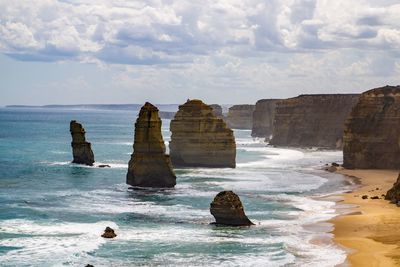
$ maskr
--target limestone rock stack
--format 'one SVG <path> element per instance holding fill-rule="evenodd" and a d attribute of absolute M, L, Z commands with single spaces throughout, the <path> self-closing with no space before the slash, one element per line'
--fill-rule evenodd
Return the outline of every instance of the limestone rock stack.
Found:
<path fill-rule="evenodd" d="M 399 146 L 400 128 L 400 86 L 386 86 L 379 88 L 373 89 L 363 93 L 354 109 L 346 122 L 344 134 L 344 146 L 343 151 L 344 159 L 343 166 L 346 168 L 356 168 L 367 169 L 371 168 L 378 169 L 400 169 L 400 150 Z"/>
<path fill-rule="evenodd" d="M 253 121 L 253 114 L 255 106 L 253 105 L 235 105 L 231 107 L 230 107 L 228 112 L 227 121 L 228 127 L 235 129 L 252 129 Z"/>
<path fill-rule="evenodd" d="M 273 134 L 270 144 L 280 146 L 307 147 L 318 147 L 334 149 L 341 149 L 343 136 L 344 124 L 346 119 L 357 102 L 359 97 L 357 94 L 327 94 L 325 95 L 304 95 L 279 101 L 276 105 Z"/>
<path fill-rule="evenodd" d="M 169 156 L 165 154 L 165 146 L 161 132 L 161 120 L 158 114 L 158 108 L 147 102 L 141 109 L 135 124 L 135 134 L 133 147 L 134 151 L 129 162 L 127 177 L 127 184 L 134 186 L 145 187 L 154 187 L 159 188 L 170 187 L 174 187 L 176 183 L 176 177 L 172 168 Z"/>
<path fill-rule="evenodd" d="M 81 124 L 77 122 L 73 119 L 70 123 L 70 131 L 72 138 L 71 147 L 72 145 L 73 155 L 73 159 L 72 163 L 82 164 L 92 166 L 94 162 L 94 155 L 90 143 L 86 141 L 85 136 L 85 131 Z"/>
<path fill-rule="evenodd" d="M 213 167 L 217 168 L 222 167 L 235 167 L 236 147 L 233 131 L 227 127 L 225 122 L 220 118 L 216 117 L 211 107 L 205 104 L 200 100 L 189 100 L 184 104 L 179 106 L 179 109 L 171 123 L 170 127 L 171 135 L 171 140 L 169 146 L 171 159 L 174 167 Z"/>
<path fill-rule="evenodd" d="M 216 195 L 214 199 L 210 205 L 210 210 L 211 214 L 215 217 L 216 223 L 221 225 L 240 226 L 249 226 L 253 224 L 248 218 L 245 214 L 243 206 L 241 201 L 238 195 L 231 191 L 222 191 Z"/>
<path fill-rule="evenodd" d="M 273 132 L 273 126 L 275 115 L 275 111 L 276 103 L 281 99 L 263 99 L 258 101 L 257 101 L 253 115 L 253 120 L 252 131 L 251 135 L 254 137 L 263 137 L 269 139 Z"/>
<path fill-rule="evenodd" d="M 210 105 L 209 105 L 212 109 L 215 115 L 216 116 L 220 118 L 223 118 L 223 114 L 222 107 L 220 105 L 216 104 L 212 104 Z"/>

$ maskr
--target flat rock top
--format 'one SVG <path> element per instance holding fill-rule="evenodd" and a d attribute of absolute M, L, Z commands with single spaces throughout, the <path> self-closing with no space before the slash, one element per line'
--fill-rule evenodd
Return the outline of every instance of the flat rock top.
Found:
<path fill-rule="evenodd" d="M 193 100 L 189 100 L 184 104 L 179 107 L 187 107 L 199 109 L 213 109 L 208 105 L 206 105 L 203 101 L 196 99 L 191 99 Z"/>

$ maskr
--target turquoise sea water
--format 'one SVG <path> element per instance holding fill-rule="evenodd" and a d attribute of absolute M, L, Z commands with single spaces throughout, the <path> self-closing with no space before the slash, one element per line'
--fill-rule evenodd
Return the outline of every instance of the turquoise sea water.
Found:
<path fill-rule="evenodd" d="M 250 131 L 235 130 L 237 145 L 237 169 L 177 169 L 177 185 L 175 189 L 160 191 L 131 191 L 125 181 L 128 161 L 132 152 L 133 129 L 138 111 L 66 110 L 48 109 L 22 109 L 0 108 L 0 266 L 83 266 L 89 263 L 98 266 L 334 266 L 345 260 L 345 252 L 330 242 L 329 224 L 315 224 L 335 216 L 334 202 L 314 198 L 346 189 L 345 180 L 340 176 L 318 170 L 323 164 L 341 160 L 342 154 L 336 151 L 294 150 L 269 147 L 260 140 L 250 138 Z M 210 224 L 214 220 L 209 211 L 209 205 L 215 195 L 221 190 L 234 190 L 242 199 L 247 215 L 256 225 L 249 228 L 218 227 Z M 83 123 L 95 155 L 96 165 L 109 164 L 111 168 L 88 167 L 71 164 L 71 154 L 69 124 L 71 118 Z M 119 237 L 107 241 L 100 237 L 106 225 L 115 229 Z M 168 120 L 163 120 L 163 134 L 167 145 L 170 136 Z"/>

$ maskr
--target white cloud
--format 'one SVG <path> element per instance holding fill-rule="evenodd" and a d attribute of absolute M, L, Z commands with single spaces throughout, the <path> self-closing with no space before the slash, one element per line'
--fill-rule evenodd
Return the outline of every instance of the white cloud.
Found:
<path fill-rule="evenodd" d="M 352 1 L 340 0 L 336 1 L 322 0 L 272 0 L 267 2 L 259 0 L 228 0 L 194 2 L 181 0 L 159 1 L 114 1 L 106 0 L 90 1 L 80 0 L 60 1 L 52 0 L 14 1 L 0 0 L 0 45 L 3 53 L 24 55 L 28 57 L 52 60 L 78 59 L 91 57 L 114 63 L 137 64 L 153 64 L 173 62 L 192 61 L 197 55 L 211 55 L 227 49 L 248 51 L 248 54 L 278 51 L 298 52 L 307 49 L 348 48 L 366 49 L 379 46 L 396 50 L 400 46 L 399 34 L 400 22 L 398 18 L 400 5 L 378 5 L 374 1 L 360 0 Z"/>
<path fill-rule="evenodd" d="M 43 61 L 96 63 L 102 70 L 107 69 L 112 77 L 104 88 L 114 88 L 112 97 L 140 99 L 150 95 L 154 102 L 179 102 L 175 97 L 197 97 L 214 102 L 242 102 L 243 97 L 254 102 L 261 97 L 287 97 L 302 93 L 338 92 L 349 91 L 359 92 L 383 84 L 399 84 L 400 60 L 400 5 L 397 0 L 227 0 L 207 0 L 201 1 L 179 0 L 46 0 L 16 1 L 0 0 L 0 52 L 22 61 Z M 97 84 L 86 77 L 91 92 L 95 92 Z M 252 94 L 245 94 L 251 90 Z"/>

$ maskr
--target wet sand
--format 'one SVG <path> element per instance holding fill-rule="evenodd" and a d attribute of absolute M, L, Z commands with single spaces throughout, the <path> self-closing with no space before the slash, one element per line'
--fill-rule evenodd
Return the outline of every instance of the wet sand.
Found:
<path fill-rule="evenodd" d="M 358 178 L 360 183 L 360 187 L 349 193 L 341 194 L 343 201 L 338 202 L 338 208 L 347 215 L 338 216 L 330 221 L 334 224 L 334 241 L 349 251 L 348 262 L 351 266 L 383 266 L 387 267 L 394 266 L 400 266 L 400 208 L 386 201 L 382 195 L 390 189 L 397 178 L 399 171 L 395 170 L 347 170 L 343 169 L 336 173 Z M 368 195 L 368 199 L 362 199 L 362 195 Z M 374 196 L 378 196 L 381 199 L 370 199 Z"/>

